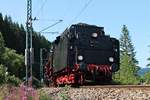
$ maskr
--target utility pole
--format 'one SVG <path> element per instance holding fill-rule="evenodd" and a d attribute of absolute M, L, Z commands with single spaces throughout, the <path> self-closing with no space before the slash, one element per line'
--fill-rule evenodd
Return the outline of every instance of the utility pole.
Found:
<path fill-rule="evenodd" d="M 44 68 L 45 62 L 46 64 L 49 59 L 48 56 L 49 58 L 49 51 L 45 48 L 40 48 L 40 73 L 41 85 L 44 81 Z M 45 53 L 44 56 L 43 58 L 43 53 Z M 45 55 L 46 53 L 46 57 Z"/>
<path fill-rule="evenodd" d="M 32 30 L 33 32 L 32 25 L 32 0 L 27 0 L 27 15 L 26 30 L 26 45 L 25 54 L 25 58 L 26 72 L 26 84 L 27 86 L 32 85 L 32 71 L 33 57 L 32 41 Z"/>
<path fill-rule="evenodd" d="M 41 48 L 40 51 L 40 73 L 41 85 L 43 82 L 43 48 Z"/>

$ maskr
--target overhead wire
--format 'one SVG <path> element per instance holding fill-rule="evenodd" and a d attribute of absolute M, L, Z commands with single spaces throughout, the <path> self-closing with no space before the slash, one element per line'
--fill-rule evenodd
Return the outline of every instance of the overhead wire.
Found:
<path fill-rule="evenodd" d="M 35 18 L 34 18 L 35 20 L 42 20 L 43 21 L 45 20 L 45 21 L 58 21 L 55 23 L 41 30 L 41 31 L 39 31 L 39 33 L 43 33 L 43 31 L 44 31 L 50 28 L 63 21 L 63 20 L 54 20 L 54 19 L 42 19 L 41 18 L 40 19 L 36 17 L 39 17 L 39 14 L 42 12 L 47 1 L 47 0 L 44 0 L 43 3 L 41 5 L 35 16 L 36 15 Z M 53 34 L 57 32 L 51 32 L 51 33 L 53 33 Z M 50 32 L 49 33 L 50 33 Z M 58 33 L 58 32 L 57 33 Z"/>
<path fill-rule="evenodd" d="M 64 20 L 59 20 L 59 21 L 45 28 L 38 32 L 40 33 L 50 28 L 63 21 Z"/>
<path fill-rule="evenodd" d="M 79 19 L 79 17 L 86 9 L 93 0 L 89 0 L 83 7 L 79 12 L 72 20 L 69 25 L 70 26 L 78 17 Z M 47 1 L 48 0 L 44 0 L 44 1 L 36 14 L 35 20 L 36 18 L 38 20 L 36 17 L 39 16 L 40 13 L 43 9 Z M 54 23 L 54 24 L 47 27 L 40 31 L 41 32 L 42 32 L 57 24 L 60 22 L 56 22 L 58 23 Z"/>
<path fill-rule="evenodd" d="M 83 7 L 80 11 L 72 20 L 69 25 L 70 26 L 78 17 L 79 19 L 79 16 L 83 13 L 93 0 L 89 0 Z"/>
<path fill-rule="evenodd" d="M 48 0 L 44 0 L 42 4 L 37 12 L 35 17 L 39 16 L 40 12 L 43 11 L 45 5 L 47 1 Z"/>

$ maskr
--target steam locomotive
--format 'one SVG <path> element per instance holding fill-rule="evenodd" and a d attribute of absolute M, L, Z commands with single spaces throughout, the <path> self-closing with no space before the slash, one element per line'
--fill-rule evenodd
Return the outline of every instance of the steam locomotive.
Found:
<path fill-rule="evenodd" d="M 118 71 L 119 69 L 119 41 L 115 38 L 110 37 L 109 35 L 105 35 L 104 28 L 105 27 L 99 27 L 94 25 L 90 25 L 83 23 L 78 23 L 80 24 L 75 24 L 70 26 L 70 28 L 68 28 L 59 36 L 56 39 L 52 44 L 52 47 L 50 56 L 49 60 L 45 66 L 45 77 L 48 82 L 52 82 L 56 85 L 69 84 L 77 84 L 82 85 L 86 82 L 90 81 L 97 82 L 101 82 L 105 81 L 108 82 L 112 80 L 112 73 Z"/>

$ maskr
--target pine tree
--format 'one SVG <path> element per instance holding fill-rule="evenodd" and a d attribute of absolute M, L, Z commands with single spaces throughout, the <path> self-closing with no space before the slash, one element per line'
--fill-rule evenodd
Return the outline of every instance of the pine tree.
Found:
<path fill-rule="evenodd" d="M 1 12 L 0 15 L 0 32 L 2 33 L 5 43 L 5 53 L 3 53 L 2 53 L 4 57 L 3 56 L 3 61 L 1 59 L 0 62 L 4 62 L 3 63 L 3 65 L 7 67 L 7 65 L 12 72 L 12 70 L 10 68 L 14 68 L 14 63 L 16 63 L 16 64 L 23 58 L 18 55 L 16 55 L 14 54 L 19 54 L 24 55 L 25 45 L 26 47 L 26 30 L 23 25 L 20 25 L 16 22 L 12 21 L 11 17 L 9 16 L 3 16 Z M 40 51 L 40 48 L 45 48 L 49 49 L 50 47 L 51 46 L 49 41 L 45 39 L 45 37 L 39 34 L 34 31 L 33 32 L 33 42 L 34 54 L 34 58 L 35 62 L 33 66 L 33 75 L 38 78 L 40 74 L 38 73 L 40 69 L 39 68 L 40 64 L 39 63 L 40 59 L 39 55 Z M 16 58 L 17 56 L 18 61 L 15 61 L 13 62 L 12 59 L 7 57 L 7 55 L 8 54 L 11 57 L 15 60 L 14 58 Z M 19 73 L 11 72 L 16 75 L 22 74 L 22 73 L 20 70 Z M 17 64 L 18 68 L 19 68 L 20 64 Z M 6 62 L 6 59 L 11 61 Z M 14 51 L 10 50 L 12 49 L 16 50 Z M 8 53 L 6 54 L 7 51 Z M 1 49 L 0 51 L 1 53 Z M 15 55 L 15 57 L 13 56 Z M 5 61 L 4 59 L 5 57 Z M 17 71 L 17 68 L 16 69 Z"/>
<path fill-rule="evenodd" d="M 3 28 L 4 21 L 3 20 L 3 16 L 0 12 L 0 32 L 2 32 L 2 30 L 4 27 Z"/>
<path fill-rule="evenodd" d="M 129 32 L 126 26 L 127 25 L 123 25 L 122 32 L 124 34 L 121 34 L 120 43 L 120 51 L 121 53 L 119 54 L 124 55 L 125 54 L 126 56 L 126 54 L 130 56 L 131 56 L 131 57 L 133 61 L 137 66 L 138 62 L 135 57 L 136 51 L 135 53 L 134 47 L 132 43 L 131 38 L 129 34 Z"/>
<path fill-rule="evenodd" d="M 137 66 L 138 62 L 137 59 L 135 57 L 136 51 L 135 53 L 134 47 L 132 43 L 131 38 L 129 34 L 129 32 L 126 26 L 124 25 L 123 24 L 122 33 L 120 39 L 120 71 L 119 69 L 120 77 L 119 82 L 123 83 L 124 84 L 138 84 L 139 82 L 139 78 L 137 74 L 137 73 L 139 69 L 138 64 Z"/>
<path fill-rule="evenodd" d="M 2 60 L 2 56 L 4 52 L 5 49 L 4 44 L 4 40 L 2 35 L 0 31 L 0 65 L 2 63 L 1 60 Z"/>

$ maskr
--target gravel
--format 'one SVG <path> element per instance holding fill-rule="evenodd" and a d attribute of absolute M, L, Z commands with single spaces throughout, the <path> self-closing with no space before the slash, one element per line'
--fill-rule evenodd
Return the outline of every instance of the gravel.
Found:
<path fill-rule="evenodd" d="M 63 87 L 56 88 L 50 87 L 52 88 L 43 88 L 39 90 L 39 92 L 44 93 L 45 93 L 50 96 L 51 99 L 54 100 L 150 100 L 150 88 L 79 88 Z"/>

